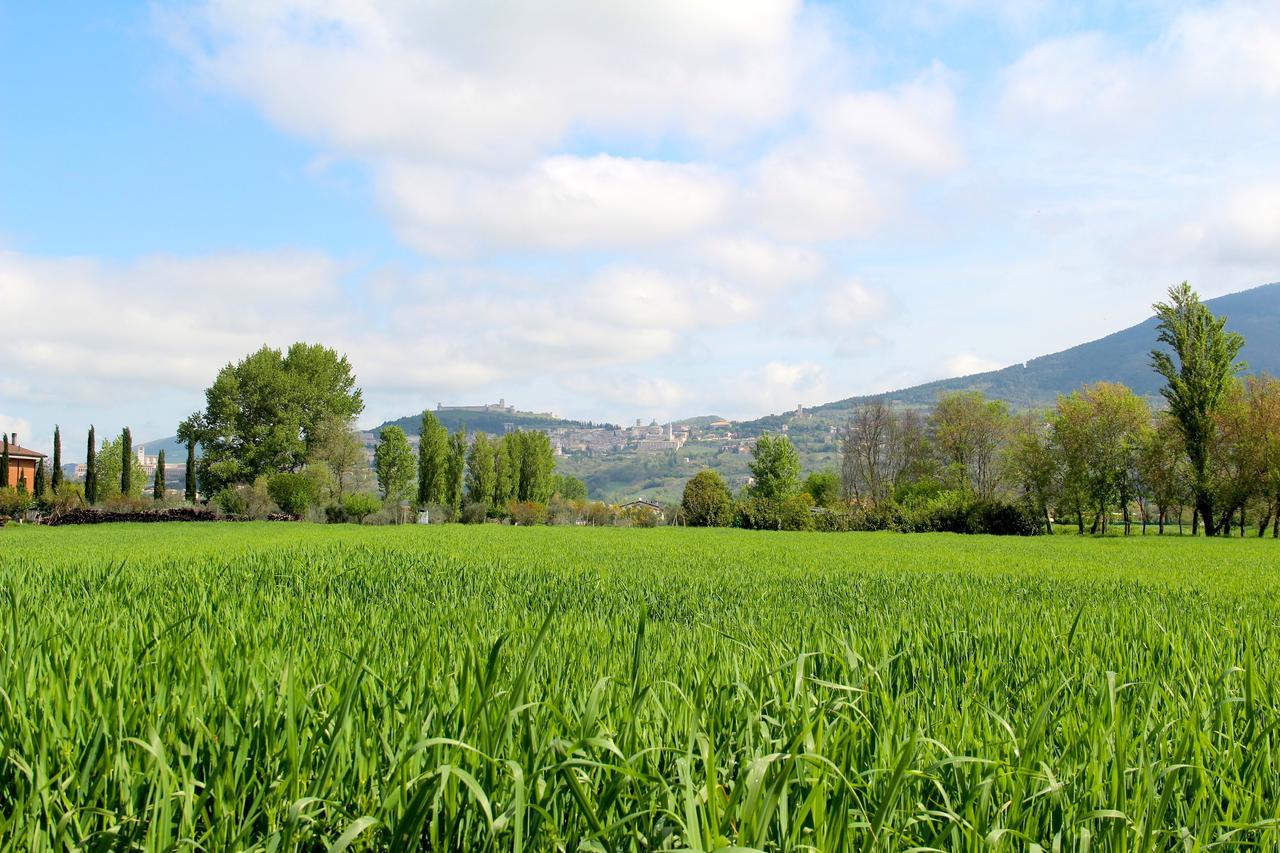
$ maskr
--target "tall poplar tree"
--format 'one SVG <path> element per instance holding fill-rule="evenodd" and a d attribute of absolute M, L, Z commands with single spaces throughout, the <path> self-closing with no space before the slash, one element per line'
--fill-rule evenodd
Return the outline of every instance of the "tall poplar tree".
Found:
<path fill-rule="evenodd" d="M 1192 487 L 1197 519 L 1204 524 L 1206 535 L 1213 536 L 1219 531 L 1215 518 L 1215 500 L 1209 467 L 1212 446 L 1217 432 L 1215 417 L 1220 410 L 1236 376 L 1246 365 L 1237 359 L 1245 341 L 1241 334 L 1225 331 L 1225 317 L 1213 315 L 1187 283 L 1183 283 L 1168 290 L 1169 301 L 1153 305 L 1158 324 L 1158 341 L 1172 351 L 1154 350 L 1150 353 L 1151 365 L 1167 382 L 1161 392 L 1180 428 L 1191 467 Z"/>
<path fill-rule="evenodd" d="M 52 490 L 56 493 L 62 484 L 63 479 L 60 428 L 55 424 L 54 442 L 53 445 L 53 461 L 50 481 Z"/>
<path fill-rule="evenodd" d="M 46 468 L 44 459 L 40 459 L 36 470 L 34 488 L 34 495 L 38 500 L 43 498 L 47 489 L 47 483 Z"/>
<path fill-rule="evenodd" d="M 449 438 L 447 430 L 432 412 L 426 411 L 423 415 L 420 433 L 418 469 L 418 506 L 444 503 L 445 470 Z"/>
<path fill-rule="evenodd" d="M 86 458 L 86 470 L 84 486 L 85 502 L 91 505 L 97 502 L 97 494 L 96 450 L 95 429 L 92 424 L 88 432 Z"/>
<path fill-rule="evenodd" d="M 9 442 L 8 433 L 3 434 L 3 446 L 0 450 L 0 488 L 7 488 L 9 485 L 9 466 L 10 462 L 9 453 Z"/>
<path fill-rule="evenodd" d="M 158 454 L 152 495 L 154 500 L 163 500 L 165 493 L 165 452 L 162 448 Z"/>
<path fill-rule="evenodd" d="M 449 438 L 445 469 L 444 502 L 456 513 L 460 510 L 462 500 L 467 451 L 467 439 L 465 428 L 452 434 Z"/>
<path fill-rule="evenodd" d="M 488 508 L 493 506 L 495 495 L 495 482 L 496 478 L 494 446 L 485 432 L 478 432 L 472 441 L 467 460 L 466 484 L 467 500 L 472 503 L 480 503 Z"/>
<path fill-rule="evenodd" d="M 132 495 L 132 455 L 131 432 L 129 427 L 124 427 L 121 436 L 121 494 L 127 496 Z"/>

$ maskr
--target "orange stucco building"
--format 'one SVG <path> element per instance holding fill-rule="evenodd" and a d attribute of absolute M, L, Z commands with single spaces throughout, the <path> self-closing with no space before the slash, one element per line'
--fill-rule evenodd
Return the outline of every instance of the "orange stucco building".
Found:
<path fill-rule="evenodd" d="M 45 458 L 45 454 L 24 448 L 17 444 L 17 434 L 13 433 L 9 438 L 9 481 L 3 485 L 16 487 L 20 482 L 25 481 L 28 491 L 34 489 L 37 468 L 41 460 Z"/>

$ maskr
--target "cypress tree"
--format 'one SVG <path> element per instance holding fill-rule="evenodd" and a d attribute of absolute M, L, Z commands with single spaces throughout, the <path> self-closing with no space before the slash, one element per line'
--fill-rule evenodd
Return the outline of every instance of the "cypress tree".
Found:
<path fill-rule="evenodd" d="M 121 494 L 127 496 L 132 494 L 131 486 L 132 478 L 132 463 L 131 430 L 126 427 L 122 430 L 121 441 L 122 467 L 121 472 Z"/>
<path fill-rule="evenodd" d="M 92 424 L 89 429 L 87 443 L 86 468 L 84 487 L 85 499 L 86 503 L 91 505 L 96 503 L 97 495 L 96 452 L 95 430 Z"/>
<path fill-rule="evenodd" d="M 45 463 L 42 458 L 38 464 L 35 476 L 34 491 L 34 495 L 38 500 L 44 497 L 46 490 L 46 472 Z"/>
<path fill-rule="evenodd" d="M 165 453 L 162 448 L 158 454 L 155 476 L 153 487 L 153 500 L 163 500 L 165 492 Z"/>
<path fill-rule="evenodd" d="M 185 476 L 185 498 L 188 502 L 195 503 L 197 496 L 196 482 L 195 443 L 194 438 L 189 438 L 187 444 L 187 454 Z"/>
<path fill-rule="evenodd" d="M 52 490 L 56 493 L 62 483 L 63 478 L 62 467 L 60 428 L 56 424 L 55 426 L 52 469 L 51 476 L 51 484 Z"/>
<path fill-rule="evenodd" d="M 0 451 L 0 487 L 8 488 L 9 484 L 9 439 L 7 433 L 3 435 L 3 447 Z"/>

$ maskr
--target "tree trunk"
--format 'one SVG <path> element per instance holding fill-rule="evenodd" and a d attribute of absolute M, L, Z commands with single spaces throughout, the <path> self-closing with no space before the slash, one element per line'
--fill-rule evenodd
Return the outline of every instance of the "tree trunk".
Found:
<path fill-rule="evenodd" d="M 1122 500 L 1122 512 L 1124 531 L 1124 536 L 1129 536 L 1131 532 L 1131 517 L 1129 503 L 1127 500 Z"/>
<path fill-rule="evenodd" d="M 1243 503 L 1241 504 L 1239 512 L 1239 534 L 1240 538 L 1244 538 L 1246 534 L 1246 526 L 1245 507 Z"/>
<path fill-rule="evenodd" d="M 1053 531 L 1052 520 L 1046 504 L 1044 507 L 1044 518 L 1046 525 L 1046 535 L 1053 535 Z"/>
<path fill-rule="evenodd" d="M 1078 533 L 1082 536 L 1085 532 L 1085 527 L 1083 519 L 1083 515 L 1082 510 L 1078 508 L 1077 513 Z"/>
<path fill-rule="evenodd" d="M 1191 530 L 1191 536 L 1194 537 L 1198 536 L 1200 520 L 1200 510 L 1198 505 L 1193 506 L 1193 512 Z"/>
<path fill-rule="evenodd" d="M 1272 514 L 1272 508 L 1268 506 L 1266 513 L 1261 519 L 1258 529 L 1258 538 L 1263 538 L 1271 522 Z"/>
<path fill-rule="evenodd" d="M 1157 507 L 1158 515 L 1157 513 L 1158 535 L 1164 536 L 1164 530 L 1166 518 L 1166 509 L 1162 506 Z"/>

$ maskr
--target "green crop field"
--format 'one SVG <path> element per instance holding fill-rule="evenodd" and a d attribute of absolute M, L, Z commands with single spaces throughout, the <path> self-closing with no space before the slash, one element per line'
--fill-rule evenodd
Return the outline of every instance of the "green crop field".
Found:
<path fill-rule="evenodd" d="M 718 530 L 194 524 L 0 529 L 0 847 L 7 849 L 485 849 L 638 850 L 675 848 L 1117 850 L 1280 849 L 1279 551 L 1271 540 L 1008 538 L 878 534 L 776 534 Z"/>

